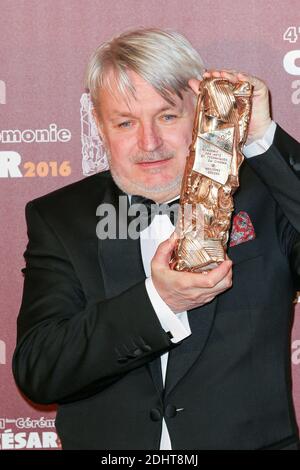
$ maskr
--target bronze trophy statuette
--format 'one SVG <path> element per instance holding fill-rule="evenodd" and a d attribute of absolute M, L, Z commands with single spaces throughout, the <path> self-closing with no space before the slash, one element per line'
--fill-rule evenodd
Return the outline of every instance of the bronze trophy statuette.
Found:
<path fill-rule="evenodd" d="M 244 158 L 241 152 L 247 137 L 248 126 L 250 118 L 253 88 L 249 82 L 242 82 L 232 83 L 226 79 L 216 78 L 208 78 L 200 81 L 199 94 L 196 109 L 192 139 L 187 159 L 181 188 L 178 220 L 176 228 L 177 237 L 176 244 L 170 262 L 170 267 L 175 270 L 197 272 L 206 271 L 215 267 L 225 259 L 227 243 L 233 208 L 233 195 L 239 185 L 238 172 Z"/>

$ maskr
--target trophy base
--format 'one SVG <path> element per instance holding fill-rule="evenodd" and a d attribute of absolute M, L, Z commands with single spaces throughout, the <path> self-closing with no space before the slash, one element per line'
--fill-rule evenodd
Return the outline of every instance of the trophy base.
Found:
<path fill-rule="evenodd" d="M 171 268 L 178 271 L 199 272 L 204 272 L 213 269 L 225 260 L 226 257 L 224 248 L 220 239 L 212 239 L 200 240 L 188 238 L 183 238 L 178 240 L 177 246 L 169 263 Z"/>

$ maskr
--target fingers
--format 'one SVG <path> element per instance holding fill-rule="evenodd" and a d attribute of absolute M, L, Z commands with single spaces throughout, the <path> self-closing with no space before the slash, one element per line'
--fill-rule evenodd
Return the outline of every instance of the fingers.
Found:
<path fill-rule="evenodd" d="M 211 270 L 204 272 L 197 273 L 193 272 L 174 272 L 174 281 L 178 280 L 177 281 L 181 288 L 188 290 L 192 292 L 199 292 L 199 288 L 205 291 L 210 294 L 212 289 L 219 292 L 225 289 L 224 287 L 228 288 L 231 282 L 232 272 L 232 261 L 228 259 L 224 261 L 217 267 Z"/>
<path fill-rule="evenodd" d="M 206 288 L 210 289 L 215 287 L 223 281 L 231 272 L 232 266 L 232 261 L 229 259 L 224 260 L 219 266 L 209 271 L 205 275 L 200 273 L 201 277 L 195 278 L 195 282 L 192 287 L 200 288 L 198 287 Z"/>
<path fill-rule="evenodd" d="M 248 81 L 252 85 L 253 85 L 256 90 L 260 90 L 261 88 L 266 87 L 265 83 L 257 77 L 250 75 L 244 72 L 240 72 L 233 69 L 227 69 L 217 70 L 211 69 L 213 70 L 208 70 L 204 72 L 203 77 L 208 78 L 214 77 L 215 78 L 225 78 L 233 83 L 237 83 L 239 81 Z"/>
<path fill-rule="evenodd" d="M 227 69 L 224 69 L 220 70 L 214 70 L 206 71 L 203 75 L 204 78 L 210 78 L 212 77 L 217 78 L 221 78 L 226 79 L 233 83 L 235 83 L 239 81 L 238 74 L 238 72 L 232 69 L 231 70 Z"/>
<path fill-rule="evenodd" d="M 174 313 L 192 309 L 212 301 L 218 295 L 222 293 L 232 286 L 232 261 L 228 259 L 224 261 L 217 267 L 209 271 L 200 273 L 180 272 L 170 269 L 169 264 L 170 255 L 175 246 L 177 239 L 175 232 L 170 238 L 160 244 L 151 263 L 151 275 L 153 283 L 159 295 Z"/>
<path fill-rule="evenodd" d="M 203 78 L 221 78 L 229 80 L 232 83 L 236 83 L 239 81 L 249 81 L 255 88 L 262 86 L 263 82 L 256 77 L 250 75 L 243 72 L 239 72 L 233 69 L 227 69 L 217 70 L 214 69 L 210 70 L 206 70 L 203 74 Z M 199 93 L 199 88 L 200 80 L 193 78 L 191 78 L 188 83 L 193 92 L 198 95 Z"/>
<path fill-rule="evenodd" d="M 199 88 L 200 80 L 193 78 L 189 80 L 188 83 L 190 87 L 197 96 L 199 93 Z"/>
<path fill-rule="evenodd" d="M 231 270 L 232 262 L 228 260 L 222 263 L 216 268 L 206 273 L 193 273 L 198 282 L 192 286 L 186 287 L 184 291 L 189 303 L 190 309 L 210 302 L 218 295 L 222 293 L 231 287 L 232 287 L 232 268 Z"/>

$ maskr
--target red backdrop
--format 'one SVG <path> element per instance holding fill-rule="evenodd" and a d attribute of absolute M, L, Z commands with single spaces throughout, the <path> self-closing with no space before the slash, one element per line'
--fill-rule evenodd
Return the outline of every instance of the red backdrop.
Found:
<path fill-rule="evenodd" d="M 127 28 L 151 26 L 176 29 L 186 35 L 199 51 L 207 67 L 232 68 L 250 72 L 264 79 L 271 90 L 274 119 L 299 140 L 300 82 L 300 20 L 298 0 L 243 0 L 238 3 L 234 0 L 166 0 L 162 2 L 158 0 L 86 0 L 30 0 L 0 0 L 0 193 L 2 262 L 0 268 L 0 388 L 0 449 L 27 448 L 57 448 L 59 445 L 53 424 L 54 409 L 34 406 L 21 396 L 14 383 L 11 372 L 11 359 L 15 344 L 16 320 L 21 298 L 23 280 L 20 270 L 24 263 L 22 257 L 27 241 L 24 213 L 25 202 L 83 177 L 82 160 L 85 154 L 82 144 L 87 137 L 93 146 L 93 130 L 86 121 L 80 100 L 83 93 L 83 76 L 88 57 L 98 44 Z M 300 309 L 297 304 L 293 331 L 291 356 L 293 373 L 293 390 L 299 423 L 300 421 Z"/>

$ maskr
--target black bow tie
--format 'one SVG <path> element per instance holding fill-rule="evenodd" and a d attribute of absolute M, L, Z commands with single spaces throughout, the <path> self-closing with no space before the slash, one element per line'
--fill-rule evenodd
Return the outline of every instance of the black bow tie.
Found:
<path fill-rule="evenodd" d="M 150 199 L 143 196 L 137 195 L 131 195 L 131 206 L 138 203 L 141 219 L 141 230 L 151 223 L 155 216 L 156 215 L 161 215 L 165 214 L 168 215 L 173 225 L 176 225 L 178 214 L 179 198 L 167 203 L 157 203 Z"/>

